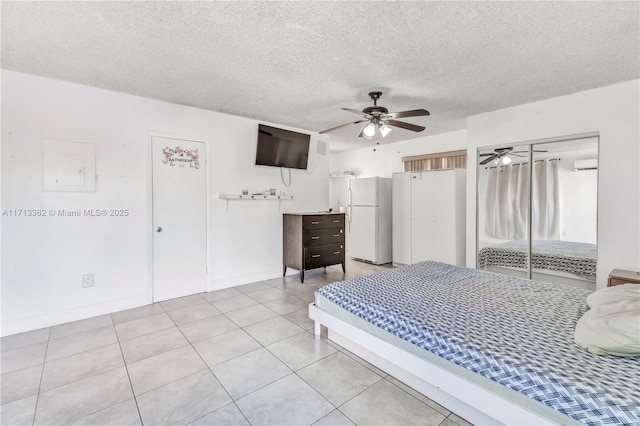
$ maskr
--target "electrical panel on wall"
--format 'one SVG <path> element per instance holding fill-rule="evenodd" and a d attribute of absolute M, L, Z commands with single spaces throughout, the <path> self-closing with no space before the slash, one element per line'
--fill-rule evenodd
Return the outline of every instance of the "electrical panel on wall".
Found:
<path fill-rule="evenodd" d="M 43 191 L 76 192 L 95 192 L 96 171 L 95 162 L 95 144 L 86 142 L 45 139 L 43 143 Z"/>

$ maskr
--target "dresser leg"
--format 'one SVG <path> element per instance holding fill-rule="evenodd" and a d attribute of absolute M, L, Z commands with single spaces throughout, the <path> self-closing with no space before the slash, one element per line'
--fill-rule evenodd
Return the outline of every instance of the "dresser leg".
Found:
<path fill-rule="evenodd" d="M 283 266 L 283 278 L 286 274 L 287 267 L 285 263 Z"/>
<path fill-rule="evenodd" d="M 345 262 L 342 262 L 342 264 L 343 274 L 346 273 L 345 264 Z"/>
<path fill-rule="evenodd" d="M 304 270 L 303 268 L 300 272 L 300 275 L 301 283 L 304 283 Z"/>

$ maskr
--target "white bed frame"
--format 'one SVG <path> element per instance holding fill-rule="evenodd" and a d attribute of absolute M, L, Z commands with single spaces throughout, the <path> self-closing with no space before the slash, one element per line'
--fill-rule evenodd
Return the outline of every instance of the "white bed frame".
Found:
<path fill-rule="evenodd" d="M 309 307 L 309 317 L 315 321 L 314 333 L 317 340 L 321 336 L 321 326 L 328 327 L 328 338 L 408 385 L 443 406 L 471 422 L 477 425 L 494 425 L 498 424 L 513 425 L 548 425 L 554 422 L 530 411 L 486 389 L 424 359 L 407 352 L 332 315 L 311 303 Z"/>

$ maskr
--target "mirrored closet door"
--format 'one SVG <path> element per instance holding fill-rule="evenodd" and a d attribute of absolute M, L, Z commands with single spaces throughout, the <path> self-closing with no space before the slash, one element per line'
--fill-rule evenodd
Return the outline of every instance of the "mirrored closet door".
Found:
<path fill-rule="evenodd" d="M 478 150 L 477 201 L 477 243 L 478 249 L 477 268 L 541 281 L 563 283 L 595 290 L 597 215 L 597 176 L 598 136 L 510 146 L 486 147 Z"/>

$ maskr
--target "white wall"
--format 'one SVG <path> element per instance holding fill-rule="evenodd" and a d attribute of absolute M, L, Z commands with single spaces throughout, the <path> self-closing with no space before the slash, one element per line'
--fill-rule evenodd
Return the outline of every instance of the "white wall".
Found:
<path fill-rule="evenodd" d="M 148 274 L 151 235 L 148 160 L 151 132 L 206 141 L 208 149 L 211 263 L 209 290 L 280 276 L 282 269 L 282 212 L 326 209 L 328 205 L 328 156 L 316 155 L 316 135 L 312 135 L 308 172 L 293 169 L 290 189 L 282 185 L 279 168 L 254 166 L 257 121 L 4 70 L 2 77 L 2 209 L 65 209 L 114 208 L 129 209 L 131 215 L 125 218 L 55 217 L 2 217 L 2 336 L 151 303 L 151 285 Z M 97 185 L 94 193 L 42 192 L 42 142 L 44 138 L 87 141 L 96 144 Z M 296 197 L 294 201 L 231 201 L 227 210 L 225 201 L 216 198 L 218 193 L 239 193 L 243 187 L 255 192 L 274 187 Z M 85 273 L 95 273 L 95 287 L 82 289 L 80 280 Z"/>
<path fill-rule="evenodd" d="M 600 134 L 598 182 L 598 261 L 597 288 L 606 287 L 606 278 L 613 268 L 640 270 L 640 108 L 639 104 L 640 79 L 627 82 L 473 116 L 468 118 L 468 189 L 475 188 L 477 156 L 477 148 L 492 145 L 507 144 L 595 132 Z M 476 190 L 467 190 L 467 266 L 474 266 L 476 225 L 475 220 Z"/>
<path fill-rule="evenodd" d="M 374 176 L 391 177 L 393 173 L 404 172 L 401 157 L 465 149 L 467 141 L 466 129 L 437 135 L 428 136 L 396 143 L 379 145 L 374 152 L 369 140 L 362 138 L 365 147 L 357 150 L 334 153 L 330 154 L 330 172 L 354 171 L 359 177 L 369 177 Z"/>
<path fill-rule="evenodd" d="M 570 152 L 559 155 L 562 159 L 558 164 L 558 174 L 560 203 L 560 240 L 565 241 L 583 242 L 597 244 L 597 186 L 598 170 L 590 170 L 576 171 L 573 164 L 575 159 L 596 158 L 598 154 L 588 155 L 578 152 Z"/>

